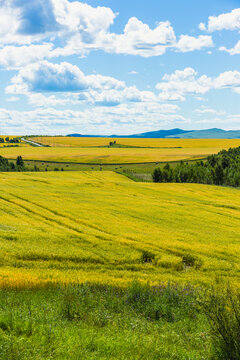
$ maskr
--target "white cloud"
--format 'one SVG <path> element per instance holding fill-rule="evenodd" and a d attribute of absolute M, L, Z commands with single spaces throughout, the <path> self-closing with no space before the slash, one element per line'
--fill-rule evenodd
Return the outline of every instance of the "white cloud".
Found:
<path fill-rule="evenodd" d="M 8 2 L 1 2 L 0 13 L 1 22 L 0 25 L 0 43 L 6 44 L 7 43 L 29 43 L 30 39 L 23 38 L 21 35 L 17 36 L 18 32 L 19 24 L 20 13 L 19 9 L 15 8 L 12 3 Z"/>
<path fill-rule="evenodd" d="M 196 79 L 197 73 L 193 68 L 186 68 L 183 70 L 176 70 L 172 75 L 165 74 L 162 79 L 163 81 L 158 83 L 155 88 L 160 91 L 160 97 L 171 100 L 179 100 L 181 101 L 185 100 L 185 95 L 190 94 L 203 94 L 207 93 L 210 89 L 212 85 L 211 83 L 211 79 L 204 75 Z"/>
<path fill-rule="evenodd" d="M 218 16 L 211 16 L 208 18 L 208 22 L 207 27 L 204 23 L 200 23 L 199 26 L 200 30 L 207 30 L 211 32 L 225 30 L 239 30 L 240 28 L 240 8 L 237 8 L 228 13 L 221 14 Z"/>
<path fill-rule="evenodd" d="M 46 61 L 42 61 L 26 66 L 20 70 L 18 74 L 11 79 L 11 84 L 5 88 L 6 94 L 23 94 L 27 96 L 30 104 L 36 106 L 64 106 L 68 104 L 76 105 L 82 103 L 94 104 L 100 106 L 116 106 L 125 102 L 130 102 L 134 103 L 141 102 L 155 103 L 160 101 L 158 97 L 151 91 L 140 91 L 134 86 L 126 86 L 125 82 L 109 77 L 98 74 L 85 75 L 78 67 L 66 62 L 58 64 L 53 64 Z M 49 96 L 43 95 L 43 93 L 53 93 Z"/>
<path fill-rule="evenodd" d="M 202 106 L 201 108 L 195 110 L 196 113 L 200 116 L 204 114 L 215 115 L 224 115 L 227 113 L 224 111 L 218 111 L 214 109 L 205 107 L 206 106 Z"/>
<path fill-rule="evenodd" d="M 183 52 L 189 52 L 197 50 L 200 50 L 207 47 L 212 47 L 213 45 L 212 37 L 210 36 L 205 35 L 201 35 L 197 38 L 191 36 L 185 35 L 181 35 L 180 38 L 175 47 L 178 51 Z"/>
<path fill-rule="evenodd" d="M 107 51 L 126 54 L 139 55 L 145 57 L 156 56 L 161 55 L 165 53 L 167 47 L 174 44 L 176 40 L 176 36 L 172 27 L 168 21 L 164 22 L 160 22 L 154 30 L 150 29 L 148 25 L 143 23 L 135 17 L 130 18 L 124 29 L 124 33 L 120 35 L 112 34 L 109 36 L 110 40 L 110 44 L 105 44 L 105 50 Z M 108 45 L 110 45 L 109 51 L 108 49 Z"/>
<path fill-rule="evenodd" d="M 206 31 L 207 29 L 206 30 L 206 25 L 205 24 L 201 22 L 199 25 L 199 29 L 202 31 Z"/>
<path fill-rule="evenodd" d="M 192 68 L 186 68 L 183 70 L 177 70 L 172 74 L 165 74 L 160 82 L 156 85 L 156 89 L 160 91 L 159 97 L 164 100 L 168 100 L 183 101 L 186 99 L 186 95 L 197 94 L 203 95 L 214 89 L 217 90 L 228 88 L 232 89 L 235 93 L 240 93 L 240 72 L 235 70 L 236 71 L 227 71 L 220 74 L 217 77 L 213 78 L 203 75 L 197 78 L 197 72 Z"/>
<path fill-rule="evenodd" d="M 5 44 L 30 44 L 41 40 L 49 36 L 50 33 L 54 33 L 59 30 L 53 11 L 52 1 L 50 0 L 24 0 L 24 2 L 16 0 L 1 1 L 0 14 L 1 21 L 0 26 L 0 43 Z M 57 2 L 62 0 L 52 0 Z"/>
<path fill-rule="evenodd" d="M 180 52 L 188 52 L 196 50 L 200 50 L 204 48 L 213 46 L 213 42 L 211 36 L 201 35 L 197 38 L 186 35 L 181 35 L 179 41 L 176 40 L 176 36 L 174 30 L 169 21 L 161 22 L 153 29 L 133 16 L 127 23 L 122 34 L 116 34 L 105 31 L 97 34 L 93 41 L 86 43 L 76 34 L 71 37 L 65 47 L 56 49 L 53 52 L 54 56 L 67 55 L 78 53 L 84 55 L 90 51 L 100 49 L 110 53 L 136 55 L 144 57 L 159 56 L 163 55 L 167 49 L 175 49 Z"/>
<path fill-rule="evenodd" d="M 230 53 L 228 54 L 233 55 L 240 54 L 240 41 L 238 41 L 233 48 L 229 49 L 227 49 L 227 48 L 223 46 L 219 48 L 220 51 L 224 51 Z"/>
<path fill-rule="evenodd" d="M 184 101 L 188 95 L 192 95 L 196 96 L 203 95 L 214 89 L 216 90 L 230 88 L 238 94 L 240 91 L 240 72 L 236 71 L 227 71 L 214 78 L 209 77 L 205 75 L 199 76 L 196 70 L 190 67 L 183 70 L 177 70 L 171 74 L 166 74 L 162 77 L 162 81 L 156 84 L 156 88 L 159 92 L 157 96 L 153 91 L 142 91 L 133 86 L 127 86 L 124 82 L 114 78 L 97 74 L 86 75 L 75 65 L 65 62 L 59 64 L 55 64 L 44 61 L 26 66 L 20 70 L 18 74 L 11 79 L 11 84 L 5 88 L 6 94 L 16 95 L 21 94 L 26 95 L 30 104 L 37 106 L 65 106 L 68 104 L 76 105 L 82 103 L 101 106 L 112 107 L 125 103 L 148 103 L 154 104 L 169 101 Z M 52 93 L 46 97 L 47 93 Z"/>
<path fill-rule="evenodd" d="M 196 109 L 195 112 L 199 114 L 216 114 L 217 112 L 216 110 L 212 109 L 204 108 L 200 108 L 202 109 Z"/>
<path fill-rule="evenodd" d="M 173 29 L 169 22 L 160 22 L 153 31 L 148 25 L 133 17 L 129 19 L 128 23 L 126 25 L 122 34 L 111 33 L 105 29 L 102 31 L 96 31 L 96 33 L 90 35 L 88 41 L 77 33 L 74 33 L 68 40 L 67 45 L 63 48 L 56 49 L 53 53 L 56 57 L 62 54 L 67 55 L 79 53 L 79 54 L 84 55 L 90 51 L 100 49 L 106 52 L 120 54 L 138 55 L 143 57 L 158 56 L 164 54 L 167 48 L 173 45 L 176 41 L 176 37 Z"/>
<path fill-rule="evenodd" d="M 219 89 L 226 88 L 236 88 L 240 87 L 240 72 L 235 70 L 236 71 L 227 71 L 222 73 L 215 79 L 214 84 L 215 88 Z"/>
<path fill-rule="evenodd" d="M 94 50 L 101 50 L 109 53 L 135 55 L 144 57 L 159 56 L 164 54 L 168 48 L 182 52 L 199 50 L 213 45 L 211 37 L 202 35 L 196 38 L 186 35 L 181 35 L 178 42 L 173 28 L 169 21 L 159 22 L 153 29 L 135 17 L 130 18 L 124 28 L 122 33 L 118 34 L 111 31 L 111 27 L 117 15 L 109 8 L 102 6 L 94 7 L 80 1 L 58 0 L 26 0 L 22 2 L 18 0 L 8 0 L 0 8 L 0 51 L 1 65 L 14 68 L 43 59 L 49 59 L 54 57 L 75 55 L 84 56 Z M 4 50 L 1 45 L 8 45 Z"/>
<path fill-rule="evenodd" d="M 91 33 L 93 37 L 100 32 L 105 31 L 112 25 L 115 17 L 116 16 L 110 8 L 103 7 L 99 6 L 95 8 L 87 4 L 76 1 L 71 2 L 67 0 L 26 0 L 22 1 L 16 0 L 10 0 L 1 2 L 0 13 L 1 20 L 0 29 L 0 42 L 6 43 L 27 44 L 41 40 L 50 36 L 54 37 L 59 36 L 76 33 L 87 43 L 92 40 Z"/>
<path fill-rule="evenodd" d="M 79 104 L 79 101 L 73 96 L 58 96 L 52 95 L 46 96 L 40 93 L 28 93 L 27 95 L 29 104 L 32 105 L 37 108 L 39 107 L 43 108 L 56 107 L 64 107 L 68 105 L 74 105 Z"/>
<path fill-rule="evenodd" d="M 62 43 L 67 42 L 71 43 L 71 39 L 78 40 L 79 45 L 85 44 L 84 48 L 72 49 L 78 53 L 84 53 L 87 49 L 97 42 L 96 37 L 102 37 L 104 33 L 108 31 L 116 16 L 110 8 L 99 6 L 95 8 L 87 4 L 76 1 L 71 2 L 67 0 L 24 0 L 23 2 L 18 0 L 7 0 L 0 8 L 0 16 L 1 20 L 0 27 L 0 43 L 12 45 L 21 44 L 30 45 L 30 44 L 47 40 L 53 41 L 57 39 Z M 63 48 L 59 48 L 53 55 L 63 52 L 69 51 L 63 43 Z"/>
<path fill-rule="evenodd" d="M 42 61 L 37 63 L 31 64 L 20 70 L 18 74 L 12 78 L 11 83 L 13 83 L 6 88 L 6 93 L 11 94 L 25 94 L 29 92 L 73 92 L 86 90 L 90 88 L 95 89 L 120 89 L 125 87 L 125 83 L 110 77 L 99 75 L 86 75 L 76 66 L 66 62 L 59 64 L 53 64 L 46 61 Z"/>
<path fill-rule="evenodd" d="M 208 101 L 208 99 L 207 99 L 202 96 L 196 96 L 193 98 L 199 101 Z"/>
<path fill-rule="evenodd" d="M 54 45 L 50 43 L 49 44 L 22 46 L 6 46 L 0 49 L 0 65 L 5 67 L 9 69 L 14 68 L 19 68 L 33 62 L 46 58 L 50 57 L 50 53 Z"/>
<path fill-rule="evenodd" d="M 119 134 L 119 128 L 121 124 L 121 134 L 127 134 L 165 127 L 173 126 L 172 123 L 186 123 L 188 120 L 181 115 L 173 113 L 168 114 L 162 105 L 155 105 L 155 106 L 139 103 L 137 105 L 125 104 L 112 108 L 101 107 L 91 108 L 84 110 L 58 110 L 51 108 L 41 109 L 41 108 L 31 111 L 12 111 L 4 109 L 0 109 L 1 130 L 7 133 L 24 134 L 66 134 L 77 130 L 82 133 L 99 134 L 110 134 L 114 133 Z M 148 120 L 146 123 L 146 117 Z"/>
<path fill-rule="evenodd" d="M 87 4 L 76 1 L 71 2 L 67 0 L 52 0 L 53 2 L 54 9 L 56 20 L 62 27 L 62 28 L 71 33 L 78 33 L 81 38 L 86 42 L 91 41 L 90 35 L 91 33 L 93 37 L 100 32 L 106 32 L 113 23 L 116 15 L 110 8 L 99 6 L 95 8 Z"/>

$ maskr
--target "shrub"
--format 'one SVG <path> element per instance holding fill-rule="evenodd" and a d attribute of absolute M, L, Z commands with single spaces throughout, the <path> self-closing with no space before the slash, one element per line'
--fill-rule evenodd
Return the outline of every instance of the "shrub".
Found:
<path fill-rule="evenodd" d="M 185 253 L 182 257 L 182 261 L 183 265 L 190 267 L 196 267 L 194 268 L 199 269 L 202 265 L 202 261 L 196 256 L 190 253 Z"/>
<path fill-rule="evenodd" d="M 145 250 L 143 250 L 141 257 L 141 259 L 140 259 L 142 263 L 149 263 L 153 262 L 154 258 L 155 258 L 155 254 L 152 253 L 152 252 Z"/>
<path fill-rule="evenodd" d="M 181 319 L 185 319 L 187 314 L 195 317 L 195 299 L 194 290 L 191 286 L 181 287 L 180 285 L 168 283 L 167 285 L 160 283 L 159 285 L 153 286 L 149 284 L 142 284 L 136 281 L 129 286 L 129 287 L 125 296 L 127 304 L 131 307 L 138 313 L 145 317 L 148 320 L 163 320 L 170 322 L 178 321 Z"/>
<path fill-rule="evenodd" d="M 213 343 L 213 350 L 214 352 L 213 359 L 226 360 L 240 360 L 240 292 L 238 292 L 229 287 L 226 289 L 221 288 L 219 289 L 211 290 L 209 294 L 207 294 L 207 300 L 203 300 L 203 308 L 210 324 Z"/>

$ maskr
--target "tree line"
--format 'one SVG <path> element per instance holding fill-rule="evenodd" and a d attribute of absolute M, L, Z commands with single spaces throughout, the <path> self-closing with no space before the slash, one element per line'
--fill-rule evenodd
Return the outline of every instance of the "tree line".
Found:
<path fill-rule="evenodd" d="M 16 137 L 14 138 L 5 137 L 4 139 L 4 137 L 0 137 L 0 143 L 6 143 L 4 142 L 9 143 L 17 144 L 20 143 L 20 138 Z"/>
<path fill-rule="evenodd" d="M 163 168 L 156 168 L 153 172 L 152 177 L 154 182 L 166 182 L 189 183 L 214 184 L 215 185 L 224 185 L 236 187 L 240 186 L 240 147 L 235 148 L 231 148 L 228 150 L 223 150 L 215 155 L 211 155 L 204 161 L 198 161 L 193 164 L 181 161 L 180 164 L 173 168 L 172 169 L 168 162 Z"/>
<path fill-rule="evenodd" d="M 5 171 L 24 171 L 28 169 L 26 168 L 23 160 L 21 156 L 18 156 L 16 160 L 16 163 L 12 162 L 12 161 L 10 162 L 5 158 L 1 156 L 0 157 L 0 171 L 4 172 Z"/>

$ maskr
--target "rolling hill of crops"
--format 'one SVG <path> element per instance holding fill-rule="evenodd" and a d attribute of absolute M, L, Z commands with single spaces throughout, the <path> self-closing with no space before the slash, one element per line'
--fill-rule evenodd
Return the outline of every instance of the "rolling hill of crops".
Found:
<path fill-rule="evenodd" d="M 24 286 L 35 285 L 46 282 L 61 283 L 89 282 L 110 283 L 122 285 L 135 279 L 154 282 L 171 280 L 184 283 L 200 284 L 212 282 L 216 276 L 230 278 L 234 282 L 239 275 L 240 245 L 239 241 L 240 235 L 239 225 L 240 217 L 240 192 L 236 189 L 212 186 L 191 184 L 168 184 L 136 183 L 122 176 L 112 172 L 74 172 L 62 173 L 50 172 L 46 173 L 0 173 L 0 245 L 0 285 Z"/>

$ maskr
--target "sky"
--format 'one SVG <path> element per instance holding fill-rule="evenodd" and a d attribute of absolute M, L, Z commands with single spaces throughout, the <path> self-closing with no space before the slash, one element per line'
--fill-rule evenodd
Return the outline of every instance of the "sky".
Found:
<path fill-rule="evenodd" d="M 163 129 L 180 128 L 188 130 L 203 129 L 216 127 L 228 130 L 240 128 L 240 0 L 204 0 L 200 1 L 184 0 L 88 0 L 84 2 L 67 0 L 0 0 L 0 135 L 9 134 L 23 135 L 27 134 L 60 135 L 75 133 L 100 135 L 123 135 Z"/>

